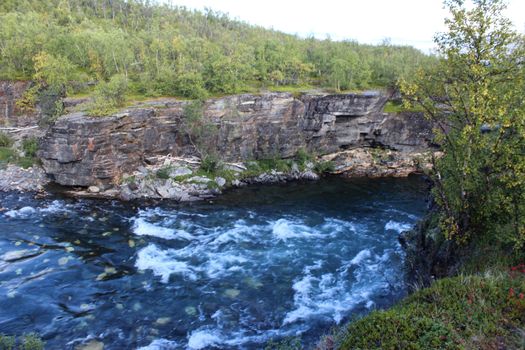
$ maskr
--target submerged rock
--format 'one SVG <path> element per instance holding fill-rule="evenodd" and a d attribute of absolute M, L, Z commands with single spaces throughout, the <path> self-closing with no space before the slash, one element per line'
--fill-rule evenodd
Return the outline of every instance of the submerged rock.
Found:
<path fill-rule="evenodd" d="M 104 343 L 94 339 L 87 342 L 87 343 L 75 346 L 75 350 L 103 350 L 104 348 Z"/>
<path fill-rule="evenodd" d="M 236 289 L 227 289 L 226 291 L 225 289 L 224 295 L 228 297 L 233 299 L 239 296 L 240 292 L 240 290 Z"/>
<path fill-rule="evenodd" d="M 6 253 L 1 256 L 0 255 L 0 260 L 2 260 L 6 262 L 13 262 L 21 260 L 24 260 L 38 255 L 42 253 L 37 249 L 23 249 L 25 250 L 11 251 Z"/>

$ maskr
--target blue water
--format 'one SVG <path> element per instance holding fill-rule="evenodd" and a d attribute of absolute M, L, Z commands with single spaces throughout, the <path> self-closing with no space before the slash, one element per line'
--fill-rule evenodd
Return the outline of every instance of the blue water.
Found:
<path fill-rule="evenodd" d="M 411 227 L 425 212 L 426 185 L 419 177 L 406 179 L 351 180 L 327 179 L 316 183 L 253 187 L 231 191 L 214 201 L 185 204 L 163 203 L 153 204 L 55 198 L 36 200 L 29 195 L 0 194 L 0 276 L 0 333 L 17 334 L 38 331 L 50 349 L 70 349 L 91 339 L 103 342 L 107 349 L 261 349 L 269 340 L 300 336 L 305 347 L 312 347 L 320 335 L 334 326 L 371 310 L 389 305 L 405 293 L 402 268 L 403 253 L 397 239 L 400 232 Z"/>

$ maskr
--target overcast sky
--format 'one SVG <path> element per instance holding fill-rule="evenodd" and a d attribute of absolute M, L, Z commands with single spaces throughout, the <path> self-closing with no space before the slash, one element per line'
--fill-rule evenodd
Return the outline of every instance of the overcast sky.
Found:
<path fill-rule="evenodd" d="M 334 40 L 353 39 L 363 43 L 379 43 L 389 37 L 394 44 L 403 44 L 415 46 L 428 53 L 433 46 L 432 38 L 436 32 L 444 31 L 443 19 L 446 14 L 441 0 L 282 0 L 158 0 L 168 3 L 199 9 L 209 8 L 227 13 L 232 17 L 240 19 L 250 23 L 302 36 L 313 35 L 324 40 L 328 34 Z M 516 27 L 520 32 L 524 32 L 525 26 L 525 0 L 510 0 L 506 16 L 512 19 Z"/>

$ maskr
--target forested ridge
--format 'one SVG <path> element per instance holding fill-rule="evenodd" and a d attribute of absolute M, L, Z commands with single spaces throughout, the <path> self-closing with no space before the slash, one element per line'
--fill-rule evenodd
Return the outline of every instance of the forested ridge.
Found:
<path fill-rule="evenodd" d="M 376 46 L 359 44 L 354 41 L 337 42 L 312 38 L 305 39 L 231 19 L 225 14 L 208 10 L 203 12 L 141 0 L 3 0 L 0 4 L 0 79 L 28 79 L 39 81 L 46 86 L 56 86 L 73 93 L 90 83 L 109 82 L 113 76 L 126 77 L 125 89 L 130 93 L 148 96 L 178 96 L 192 98 L 287 87 L 322 87 L 340 91 L 392 86 L 400 77 L 411 75 L 417 67 L 432 58 L 411 47 L 393 46 L 386 41 L 383 45 Z"/>

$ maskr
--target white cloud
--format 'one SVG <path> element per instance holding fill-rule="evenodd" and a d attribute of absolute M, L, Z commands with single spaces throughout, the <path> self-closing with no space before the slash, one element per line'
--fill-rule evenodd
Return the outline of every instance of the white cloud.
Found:
<path fill-rule="evenodd" d="M 393 43 L 411 45 L 427 51 L 433 46 L 432 39 L 435 33 L 444 30 L 443 19 L 446 15 L 441 0 L 325 0 L 321 1 L 295 0 L 158 0 L 166 3 L 198 9 L 211 8 L 228 14 L 232 17 L 251 23 L 303 36 L 314 35 L 319 38 L 324 38 L 328 35 L 335 40 L 353 39 L 363 43 L 379 43 L 386 38 L 390 38 Z M 525 0 L 511 0 L 506 15 L 510 17 L 521 32 L 525 29 Z"/>

